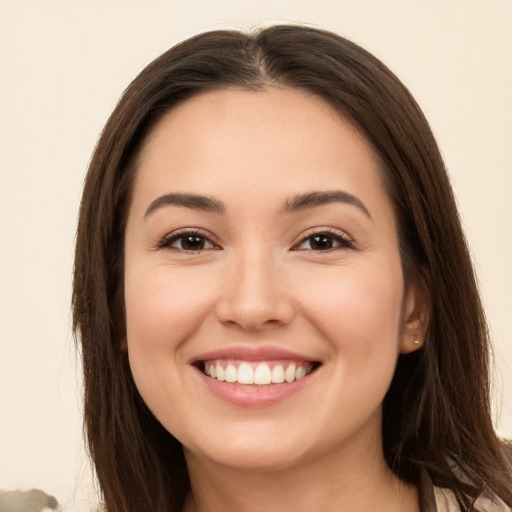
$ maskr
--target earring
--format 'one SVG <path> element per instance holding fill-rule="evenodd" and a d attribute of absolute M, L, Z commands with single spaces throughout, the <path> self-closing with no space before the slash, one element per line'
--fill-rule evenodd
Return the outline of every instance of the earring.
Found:
<path fill-rule="evenodd" d="M 415 340 L 414 340 L 413 344 L 416 345 L 420 345 L 420 341 L 417 339 Z"/>

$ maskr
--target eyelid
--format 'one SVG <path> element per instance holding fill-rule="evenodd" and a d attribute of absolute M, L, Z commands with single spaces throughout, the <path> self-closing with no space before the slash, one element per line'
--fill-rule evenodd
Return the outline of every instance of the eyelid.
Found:
<path fill-rule="evenodd" d="M 178 252 L 190 253 L 195 252 L 202 252 L 221 249 L 220 245 L 214 236 L 210 233 L 202 229 L 193 227 L 184 227 L 168 233 L 158 240 L 155 246 L 155 250 L 163 249 L 174 250 Z M 345 249 L 351 249 L 355 248 L 355 244 L 352 238 L 344 231 L 331 227 L 314 227 L 303 232 L 293 244 L 290 250 L 295 251 L 304 251 L 308 250 L 318 252 L 327 252 Z M 335 247 L 323 250 L 307 249 L 300 249 L 300 245 L 312 237 L 320 235 L 327 235 L 338 241 L 340 245 Z M 192 236 L 197 236 L 205 239 L 212 247 L 194 250 L 183 249 L 172 247 L 174 242 L 187 235 Z"/>
<path fill-rule="evenodd" d="M 304 251 L 308 250 L 316 252 L 322 253 L 346 249 L 355 249 L 355 242 L 346 232 L 332 227 L 316 227 L 308 229 L 308 230 L 300 235 L 299 239 L 294 243 L 291 249 L 293 251 Z M 313 237 L 320 235 L 326 235 L 330 236 L 334 239 L 336 239 L 340 242 L 339 246 L 324 250 L 306 249 L 301 249 L 299 248 L 304 242 Z"/>
<path fill-rule="evenodd" d="M 212 250 L 217 250 L 221 248 L 213 235 L 199 228 L 188 227 L 178 229 L 167 234 L 157 241 L 155 248 L 157 249 L 162 249 L 175 250 L 176 252 L 193 253 L 202 252 Z M 197 236 L 203 238 L 213 246 L 210 248 L 194 250 L 179 249 L 171 246 L 175 241 L 186 236 L 186 235 L 193 236 Z"/>

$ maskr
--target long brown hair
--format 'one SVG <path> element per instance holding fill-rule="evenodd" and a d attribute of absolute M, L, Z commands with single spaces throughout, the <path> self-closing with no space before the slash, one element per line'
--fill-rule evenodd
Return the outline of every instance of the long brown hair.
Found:
<path fill-rule="evenodd" d="M 81 345 L 85 383 L 85 425 L 89 449 L 109 512 L 179 511 L 190 486 L 181 444 L 161 426 L 143 402 L 132 379 L 126 352 L 120 349 L 125 327 L 123 285 L 123 249 L 126 218 L 139 152 L 151 128 L 173 106 L 202 91 L 234 87 L 255 90 L 276 85 L 305 90 L 324 99 L 359 128 L 380 158 L 382 176 L 397 216 L 405 279 L 421 281 L 430 302 L 431 318 L 424 346 L 413 354 L 400 356 L 383 408 L 383 450 L 390 468 L 403 480 L 417 485 L 426 470 L 435 484 L 452 489 L 464 510 L 473 510 L 472 501 L 486 486 L 512 506 L 511 465 L 492 425 L 489 401 L 489 345 L 486 325 L 472 267 L 452 191 L 436 142 L 422 113 L 407 89 L 379 60 L 355 44 L 332 33 L 299 26 L 274 26 L 252 34 L 230 31 L 216 31 L 198 35 L 170 49 L 144 69 L 124 93 L 102 132 L 87 174 L 80 211 L 76 247 L 73 302 L 74 328 Z"/>

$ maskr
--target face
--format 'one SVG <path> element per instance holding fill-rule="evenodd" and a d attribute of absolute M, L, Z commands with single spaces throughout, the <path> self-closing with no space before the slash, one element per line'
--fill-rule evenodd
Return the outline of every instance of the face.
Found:
<path fill-rule="evenodd" d="M 390 202 L 380 182 L 377 162 L 364 138 L 322 100 L 297 91 L 273 88 L 261 92 L 227 91 L 209 92 L 187 101 L 170 111 L 150 134 L 141 154 L 126 230 L 125 261 L 126 343 L 131 369 L 141 395 L 158 420 L 184 445 L 186 455 L 228 466 L 265 469 L 287 468 L 324 455 L 380 442 L 381 403 L 391 381 L 399 352 L 413 350 L 418 306 L 414 291 L 404 289 L 395 219 Z"/>

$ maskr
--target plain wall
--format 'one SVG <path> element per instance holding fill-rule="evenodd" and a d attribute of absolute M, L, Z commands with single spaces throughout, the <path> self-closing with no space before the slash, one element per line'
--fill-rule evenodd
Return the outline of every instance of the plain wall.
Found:
<path fill-rule="evenodd" d="M 496 362 L 496 424 L 499 432 L 512 438 L 512 228 L 512 144 L 510 140 L 512 119 L 512 0 L 359 0 L 232 0 L 114 1 L 0 0 L 0 488 L 39 487 L 55 495 L 71 511 L 87 510 L 97 500 L 82 442 L 80 370 L 70 330 L 71 275 L 76 218 L 85 170 L 101 128 L 124 88 L 148 62 L 177 42 L 200 31 L 216 28 L 249 29 L 276 22 L 305 23 L 334 31 L 349 38 L 376 54 L 405 82 L 422 106 L 438 139 L 453 182 L 474 258 L 495 346 Z"/>

